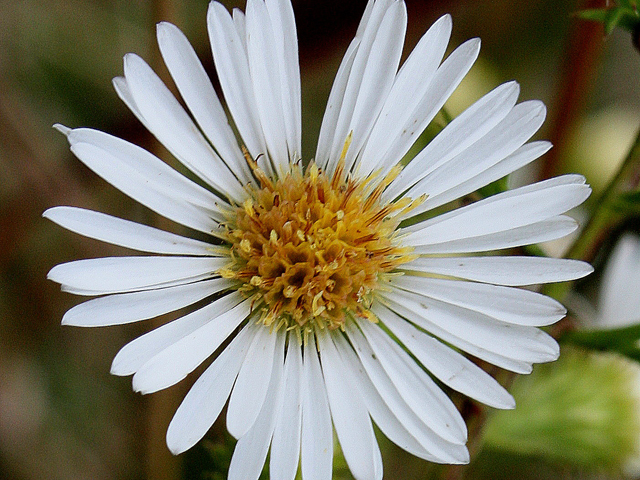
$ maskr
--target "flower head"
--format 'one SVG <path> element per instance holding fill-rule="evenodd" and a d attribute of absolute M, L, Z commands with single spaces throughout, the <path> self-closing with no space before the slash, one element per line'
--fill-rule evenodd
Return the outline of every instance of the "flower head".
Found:
<path fill-rule="evenodd" d="M 598 299 L 598 308 L 594 316 L 594 326 L 598 328 L 618 328 L 640 323 L 640 272 L 638 268 L 640 264 L 640 237 L 631 233 L 625 233 L 618 240 L 607 263 L 604 271 Z"/>
<path fill-rule="evenodd" d="M 148 394 L 177 383 L 218 350 L 218 355 L 191 388 L 168 427 L 167 444 L 175 454 L 187 450 L 203 437 L 228 401 L 227 428 L 238 439 L 229 478 L 257 478 L 269 450 L 272 476 L 293 479 L 300 462 L 303 479 L 331 478 L 333 425 L 348 464 L 356 479 L 382 478 L 382 464 L 371 420 L 394 442 L 419 457 L 436 462 L 467 463 L 466 427 L 456 408 L 431 377 L 475 399 L 498 408 L 513 408 L 513 398 L 491 377 L 457 350 L 518 373 L 530 373 L 533 363 L 551 361 L 559 355 L 556 342 L 537 327 L 557 322 L 566 312 L 558 302 L 518 286 L 576 279 L 592 271 L 583 262 L 542 258 L 470 255 L 561 238 L 577 226 L 564 212 L 581 203 L 591 192 L 581 176 L 567 175 L 499 194 L 437 216 L 429 213 L 535 160 L 551 146 L 545 141 L 526 143 L 544 122 L 545 106 L 536 100 L 517 104 L 518 84 L 509 82 L 488 93 L 452 122 L 403 169 L 399 163 L 471 67 L 478 54 L 479 40 L 469 40 L 443 60 L 451 30 L 451 18 L 445 15 L 431 27 L 399 70 L 407 18 L 403 0 L 371 0 L 336 76 L 321 127 L 316 154 L 309 162 L 301 154 L 300 82 L 293 10 L 288 0 L 248 0 L 246 15 L 236 9 L 231 16 L 220 3 L 210 3 L 208 26 L 217 73 L 237 137 L 204 70 L 184 35 L 173 24 L 158 25 L 158 39 L 163 58 L 189 112 L 184 109 L 144 61 L 131 53 L 124 59 L 124 76 L 113 81 L 119 95 L 141 121 L 200 182 L 191 181 L 143 149 L 99 131 L 61 127 L 78 159 L 114 186 L 157 213 L 208 238 L 198 240 L 79 208 L 56 207 L 44 215 L 74 232 L 154 255 L 81 260 L 54 267 L 48 276 L 69 292 L 99 296 L 67 311 L 63 324 L 86 326 L 121 324 L 155 317 L 198 303 L 198 308 L 130 342 L 114 358 L 112 373 L 133 376 L 133 389 Z"/>

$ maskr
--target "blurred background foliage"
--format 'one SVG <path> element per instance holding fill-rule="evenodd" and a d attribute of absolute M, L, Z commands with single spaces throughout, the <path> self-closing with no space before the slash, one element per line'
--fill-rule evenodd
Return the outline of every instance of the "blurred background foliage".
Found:
<path fill-rule="evenodd" d="M 222 479 L 234 444 L 219 421 L 202 444 L 176 459 L 163 443 L 167 425 L 191 379 L 150 397 L 132 393 L 129 379 L 109 376 L 110 362 L 119 347 L 160 320 L 116 328 L 90 329 L 60 328 L 62 313 L 80 301 L 46 280 L 46 272 L 56 264 L 73 259 L 121 254 L 123 250 L 82 238 L 43 220 L 40 213 L 54 205 L 78 205 L 153 225 L 167 226 L 83 167 L 70 153 L 65 138 L 50 127 L 55 123 L 101 129 L 157 151 L 159 147 L 119 101 L 109 80 L 122 73 L 122 55 L 134 51 L 147 60 L 166 78 L 155 41 L 154 24 L 165 19 L 178 25 L 189 37 L 211 75 L 215 77 L 206 31 L 207 0 L 6 0 L 0 2 L 0 478 L 8 480 L 63 479 Z M 606 38 L 601 24 L 578 19 L 573 13 L 581 9 L 603 7 L 605 0 L 408 0 L 409 26 L 405 52 L 409 52 L 429 25 L 445 12 L 454 18 L 453 46 L 478 35 L 484 43 L 479 60 L 446 107 L 454 115 L 498 84 L 515 78 L 521 83 L 522 99 L 542 98 L 549 108 L 548 120 L 538 137 L 551 139 L 556 147 L 533 169 L 518 175 L 528 181 L 565 172 L 583 173 L 594 188 L 593 203 L 620 166 L 640 126 L 640 58 L 626 30 L 615 29 Z M 340 58 L 355 31 L 366 0 L 293 0 L 298 25 L 303 88 L 304 156 L 312 155 L 326 99 Z M 544 449 L 518 448 L 517 421 L 503 417 L 489 423 L 487 444 L 470 468 L 449 470 L 449 478 L 506 479 L 635 477 L 621 457 L 614 462 L 583 461 L 568 454 L 551 455 Z M 541 367 L 530 377 L 515 381 L 514 391 L 529 422 L 536 422 L 545 410 L 570 411 L 563 403 L 533 406 L 530 398 L 565 399 L 554 386 L 575 387 L 572 378 L 596 363 L 589 354 L 572 351 L 556 365 Z M 613 384 L 627 386 L 636 376 L 624 369 L 623 373 L 593 376 L 594 382 L 581 382 L 587 399 L 598 393 L 609 399 L 608 407 L 621 410 L 598 435 L 625 429 L 627 442 L 640 442 L 640 422 L 628 422 L 628 416 L 640 418 L 640 402 L 631 406 L 613 395 Z M 428 478 L 432 469 L 381 439 L 385 457 L 385 478 Z M 597 273 L 601 270 L 618 235 L 624 230 L 638 230 L 638 218 L 628 214 L 592 248 Z M 599 274 L 580 287 L 586 302 L 595 302 Z M 337 457 L 335 478 L 350 478 L 344 463 Z M 612 455 L 640 458 L 640 449 L 615 450 Z M 478 404 L 464 402 L 461 409 L 488 415 Z M 223 1 L 229 7 L 243 7 L 243 1 Z M 513 438 L 511 450 L 499 439 Z M 568 321 L 569 329 L 581 324 L 575 318 Z M 558 422 L 556 428 L 572 428 L 570 423 Z M 621 441 L 598 438 L 596 444 Z M 586 405 L 586 418 L 595 415 Z"/>

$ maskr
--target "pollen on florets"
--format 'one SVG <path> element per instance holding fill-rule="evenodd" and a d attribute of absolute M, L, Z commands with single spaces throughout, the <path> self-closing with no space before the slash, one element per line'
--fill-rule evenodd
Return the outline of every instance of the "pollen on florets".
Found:
<path fill-rule="evenodd" d="M 249 188 L 249 199 L 233 209 L 225 226 L 227 239 L 231 245 L 230 262 L 220 273 L 224 277 L 238 281 L 243 292 L 254 298 L 256 307 L 261 313 L 260 320 L 266 325 L 276 329 L 284 328 L 305 331 L 315 328 L 342 328 L 349 315 L 372 317 L 368 309 L 375 290 L 389 273 L 412 258 L 410 249 L 399 247 L 395 233 L 399 221 L 397 217 L 416 203 L 407 198 L 382 205 L 381 193 L 399 172 L 395 170 L 375 183 L 375 174 L 359 182 L 346 175 L 341 161 L 333 175 L 328 176 L 313 162 L 305 169 L 298 164 L 291 165 L 288 171 L 275 180 L 269 178 L 250 160 L 261 188 Z"/>

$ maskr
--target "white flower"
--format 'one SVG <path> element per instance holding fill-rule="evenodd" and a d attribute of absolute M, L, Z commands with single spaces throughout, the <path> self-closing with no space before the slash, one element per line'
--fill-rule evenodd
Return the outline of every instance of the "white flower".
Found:
<path fill-rule="evenodd" d="M 640 324 L 640 236 L 626 231 L 618 240 L 607 262 L 602 279 L 598 299 L 598 307 L 593 314 L 586 316 L 593 318 L 592 326 L 601 329 L 622 328 Z M 636 440 L 631 455 L 626 448 L 622 450 L 623 469 L 629 478 L 635 478 L 640 476 L 640 435 L 637 427 L 640 423 L 640 416 L 636 416 L 619 425 L 630 426 Z M 635 402 L 636 409 L 631 410 L 638 413 L 640 404 L 640 370 L 636 362 L 630 362 L 630 371 L 635 374 L 629 384 L 625 384 Z M 626 433 L 627 429 L 617 426 L 621 432 Z M 636 346 L 640 346 L 640 341 L 636 341 Z"/>
<path fill-rule="evenodd" d="M 631 233 L 625 233 L 618 240 L 607 263 L 603 276 L 598 301 L 598 308 L 595 314 L 594 326 L 601 328 L 620 328 L 640 323 L 640 237 Z"/>
<path fill-rule="evenodd" d="M 581 294 L 574 293 L 566 300 L 571 303 L 571 308 L 587 329 L 615 329 L 627 327 L 640 323 L 640 236 L 630 232 L 624 232 L 617 241 L 607 260 L 602 276 L 598 293 L 596 306 Z"/>
<path fill-rule="evenodd" d="M 577 261 L 529 257 L 471 256 L 467 254 L 520 246 L 562 237 L 577 228 L 575 222 L 562 214 L 582 202 L 591 192 L 581 176 L 567 175 L 499 194 L 426 220 L 416 216 L 464 196 L 536 159 L 550 148 L 548 141 L 527 142 L 544 121 L 545 106 L 537 100 L 516 104 L 519 87 L 514 81 L 495 88 L 453 121 L 403 169 L 397 165 L 470 68 L 479 53 L 478 39 L 467 41 L 442 61 L 451 31 L 451 18 L 445 15 L 433 25 L 398 71 L 406 25 L 406 7 L 402 0 L 372 0 L 339 69 L 325 112 L 314 160 L 304 168 L 301 162 L 300 86 L 294 18 L 289 0 L 248 0 L 246 15 L 235 10 L 232 17 L 220 3 L 210 3 L 208 25 L 216 68 L 227 106 L 240 137 L 236 139 L 208 77 L 182 32 L 166 22 L 157 26 L 161 54 L 190 113 L 186 112 L 145 62 L 131 53 L 124 58 L 124 77 L 115 79 L 116 91 L 140 120 L 206 188 L 182 176 L 146 150 L 96 130 L 62 128 L 77 158 L 114 186 L 157 213 L 209 238 L 205 242 L 83 209 L 59 206 L 44 213 L 47 218 L 80 234 L 155 255 L 80 260 L 54 267 L 48 276 L 71 293 L 100 296 L 72 308 L 63 318 L 63 324 L 85 326 L 122 324 L 155 317 L 199 302 L 200 308 L 130 342 L 114 358 L 112 374 L 133 376 L 133 389 L 148 394 L 178 383 L 217 350 L 222 350 L 189 391 L 169 426 L 166 443 L 174 454 L 187 450 L 203 437 L 228 401 L 227 428 L 238 441 L 231 463 L 229 478 L 257 479 L 270 447 L 270 476 L 293 479 L 300 461 L 303 479 L 331 479 L 334 427 L 348 466 L 357 479 L 382 478 L 382 463 L 371 420 L 394 442 L 415 455 L 434 462 L 467 463 L 466 427 L 458 411 L 432 378 L 495 408 L 513 408 L 513 399 L 495 380 L 452 347 L 514 372 L 530 373 L 533 363 L 552 361 L 559 355 L 556 341 L 536 327 L 552 324 L 564 316 L 566 310 L 554 300 L 518 286 L 576 279 L 589 273 L 592 267 Z"/>

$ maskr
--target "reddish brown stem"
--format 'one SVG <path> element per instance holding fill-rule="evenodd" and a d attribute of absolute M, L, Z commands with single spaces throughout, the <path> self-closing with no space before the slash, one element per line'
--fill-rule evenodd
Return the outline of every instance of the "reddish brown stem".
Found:
<path fill-rule="evenodd" d="M 541 173 L 542 178 L 549 178 L 560 173 L 560 164 L 564 154 L 569 132 L 571 128 L 584 109 L 598 68 L 600 56 L 603 48 L 604 28 L 601 23 L 586 21 L 574 17 L 569 33 L 566 54 L 563 60 L 559 82 L 559 88 L 553 108 L 550 121 L 550 139 L 554 147 L 544 158 Z M 577 10 L 599 8 L 604 8 L 607 0 L 583 0 Z"/>

